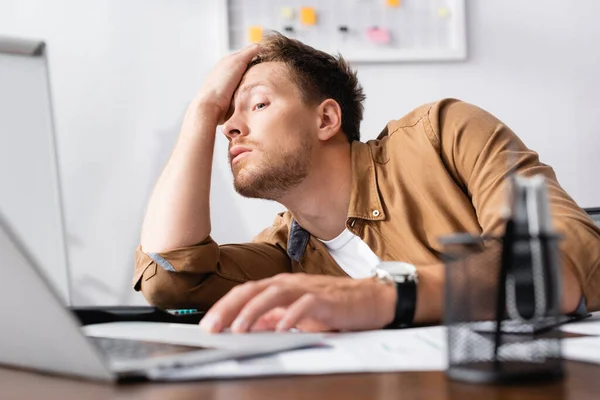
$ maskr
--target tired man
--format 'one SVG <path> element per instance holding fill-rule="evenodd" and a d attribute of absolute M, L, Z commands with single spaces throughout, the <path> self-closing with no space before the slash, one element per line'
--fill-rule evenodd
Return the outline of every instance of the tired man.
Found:
<path fill-rule="evenodd" d="M 237 332 L 265 329 L 342 330 L 376 329 L 391 324 L 438 322 L 442 315 L 444 278 L 439 237 L 453 233 L 502 234 L 507 193 L 505 180 L 511 159 L 520 176 L 544 175 L 547 179 L 554 228 L 566 236 L 561 243 L 563 293 L 561 304 L 563 312 L 573 312 L 584 299 L 591 310 L 600 309 L 600 231 L 559 185 L 552 169 L 540 162 L 536 153 L 528 149 L 507 126 L 482 109 L 450 98 L 420 107 L 400 119 L 388 123 L 376 141 L 359 142 L 364 95 L 356 76 L 345 61 L 274 33 L 260 45 L 253 45 L 220 60 L 187 110 L 178 142 L 151 196 L 142 231 L 141 245 L 136 252 L 134 285 L 150 303 L 163 308 L 211 308 L 200 325 L 211 332 L 230 328 Z M 215 133 L 218 124 L 229 141 L 229 158 L 236 191 L 243 196 L 275 200 L 288 209 L 250 243 L 219 245 L 210 238 L 209 195 Z M 404 283 L 391 283 L 376 269 L 380 261 L 400 260 Z"/>

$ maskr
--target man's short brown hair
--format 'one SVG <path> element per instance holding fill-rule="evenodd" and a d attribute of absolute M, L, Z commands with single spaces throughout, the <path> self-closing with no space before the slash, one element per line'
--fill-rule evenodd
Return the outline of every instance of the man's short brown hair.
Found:
<path fill-rule="evenodd" d="M 266 34 L 261 44 L 263 48 L 250 64 L 249 68 L 262 62 L 284 62 L 290 70 L 293 79 L 302 93 L 303 100 L 308 103 L 318 103 L 330 98 L 336 101 L 340 106 L 342 113 L 342 130 L 350 142 L 356 140 L 360 140 L 360 125 L 363 115 L 363 102 L 365 98 L 362 87 L 358 81 L 356 72 L 352 70 L 340 54 L 336 57 L 313 48 L 297 40 L 288 38 L 281 34 L 273 31 Z"/>

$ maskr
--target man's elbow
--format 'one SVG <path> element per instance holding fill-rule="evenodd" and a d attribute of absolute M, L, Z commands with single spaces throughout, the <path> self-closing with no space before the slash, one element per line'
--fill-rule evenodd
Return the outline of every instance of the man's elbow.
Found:
<path fill-rule="evenodd" d="M 146 300 L 150 305 L 164 309 L 189 308 L 189 284 L 185 284 L 181 281 L 184 277 L 178 277 L 176 272 L 160 271 L 154 276 L 147 280 L 142 279 L 140 283 L 140 289 Z"/>
<path fill-rule="evenodd" d="M 579 305 L 583 294 L 581 286 L 573 270 L 567 266 L 563 266 L 562 271 L 562 289 L 561 312 L 566 314 L 575 312 Z"/>

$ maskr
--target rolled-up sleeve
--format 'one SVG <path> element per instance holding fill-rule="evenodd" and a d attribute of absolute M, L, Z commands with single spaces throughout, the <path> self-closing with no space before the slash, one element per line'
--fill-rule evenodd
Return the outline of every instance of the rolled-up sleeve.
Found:
<path fill-rule="evenodd" d="M 540 162 L 538 154 L 531 150 L 503 123 L 487 112 L 472 105 L 455 100 L 446 100 L 437 104 L 430 112 L 431 129 L 439 136 L 441 153 L 449 170 L 471 199 L 484 234 L 500 234 L 504 226 L 503 212 L 507 204 L 508 194 L 505 180 L 513 167 L 518 175 L 529 176 L 540 174 L 545 176 L 554 228 L 564 236 L 560 245 L 563 265 L 573 271 L 580 285 L 590 310 L 600 310 L 600 230 L 560 185 L 552 168 Z"/>
<path fill-rule="evenodd" d="M 133 280 L 133 289 L 141 292 L 150 304 L 163 308 L 193 308 L 204 310 L 209 308 L 233 287 L 246 281 L 262 279 L 286 272 L 291 272 L 291 262 L 283 246 L 287 232 L 286 226 L 278 224 L 260 233 L 253 243 L 218 245 L 210 236 L 197 245 L 175 249 L 161 253 L 145 253 L 140 245 L 135 252 L 135 270 Z"/>

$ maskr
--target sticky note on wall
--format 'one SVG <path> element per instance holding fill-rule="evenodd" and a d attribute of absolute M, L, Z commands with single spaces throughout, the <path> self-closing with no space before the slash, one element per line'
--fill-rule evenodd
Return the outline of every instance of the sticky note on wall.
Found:
<path fill-rule="evenodd" d="M 249 42 L 253 43 L 257 43 L 261 41 L 263 36 L 263 28 L 260 26 L 250 26 L 248 30 L 248 38 Z"/>
<path fill-rule="evenodd" d="M 375 28 L 371 28 L 367 30 L 366 35 L 369 41 L 376 44 L 389 44 L 391 41 L 391 35 L 390 31 L 386 29 Z"/>
<path fill-rule="evenodd" d="M 281 17 L 287 20 L 290 20 L 294 18 L 294 10 L 293 8 L 288 6 L 289 7 L 282 7 L 280 11 L 280 13 Z"/>
<path fill-rule="evenodd" d="M 400 5 L 400 0 L 386 0 L 386 5 L 389 7 L 399 7 Z"/>
<path fill-rule="evenodd" d="M 440 7 L 437 9 L 437 13 L 438 17 L 443 18 L 447 17 L 450 15 L 450 11 L 448 8 L 444 7 Z"/>
<path fill-rule="evenodd" d="M 303 7 L 301 8 L 300 9 L 300 22 L 304 25 L 315 25 L 317 22 L 317 16 L 315 8 L 311 7 Z"/>

